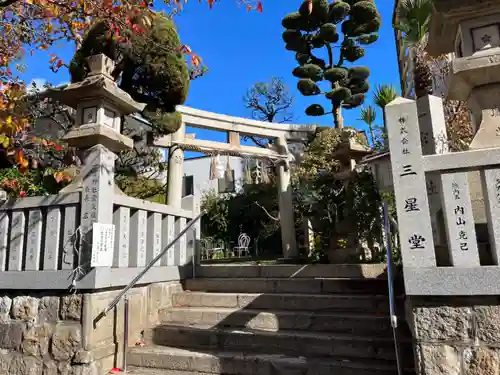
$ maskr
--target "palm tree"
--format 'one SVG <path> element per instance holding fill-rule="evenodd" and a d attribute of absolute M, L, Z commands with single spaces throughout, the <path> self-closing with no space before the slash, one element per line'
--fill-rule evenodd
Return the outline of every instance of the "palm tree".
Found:
<path fill-rule="evenodd" d="M 415 94 L 417 98 L 430 94 L 432 94 L 432 73 L 429 65 L 430 57 L 425 51 L 428 33 L 433 7 L 433 0 L 402 0 L 398 7 L 397 14 L 399 23 L 393 26 L 404 34 L 402 38 L 404 47 L 409 50 L 410 58 L 413 57 L 414 69 L 413 75 Z"/>
<path fill-rule="evenodd" d="M 373 102 L 382 110 L 383 116 L 382 143 L 382 148 L 386 149 L 388 144 L 387 140 L 386 121 L 385 107 L 391 102 L 397 98 L 398 94 L 395 88 L 391 85 L 378 85 L 375 92 L 373 96 Z"/>
<path fill-rule="evenodd" d="M 361 116 L 360 120 L 364 121 L 368 126 L 370 134 L 371 139 L 372 147 L 375 146 L 376 141 L 375 137 L 374 124 L 376 120 L 376 113 L 375 108 L 370 105 L 366 106 L 368 107 L 363 107 L 361 110 Z"/>
<path fill-rule="evenodd" d="M 373 100 L 376 105 L 383 110 L 383 115 L 384 129 L 386 125 L 385 107 L 391 102 L 398 96 L 396 89 L 391 85 L 387 85 L 378 85 L 375 92 L 373 96 Z"/>

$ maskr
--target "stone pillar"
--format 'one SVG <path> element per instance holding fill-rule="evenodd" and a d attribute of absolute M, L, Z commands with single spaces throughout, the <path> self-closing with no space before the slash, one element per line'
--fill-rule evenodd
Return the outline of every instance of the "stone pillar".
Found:
<path fill-rule="evenodd" d="M 298 250 L 296 240 L 296 235 L 295 226 L 293 205 L 292 188 L 290 183 L 291 175 L 290 167 L 288 161 L 280 162 L 277 168 L 279 209 L 282 245 L 283 255 L 285 259 L 294 259 L 298 258 Z M 277 138 L 276 142 L 279 152 L 283 155 L 288 155 L 288 149 L 286 141 L 284 138 Z"/>
<path fill-rule="evenodd" d="M 167 178 L 167 196 L 166 203 L 171 206 L 181 208 L 182 192 L 182 185 L 184 173 L 183 165 L 184 161 L 184 151 L 179 147 L 174 145 L 169 148 Z M 176 141 L 180 142 L 184 141 L 185 133 L 185 125 L 183 122 L 181 126 L 172 136 L 172 142 Z"/>
<path fill-rule="evenodd" d="M 84 156 L 84 167 L 80 175 L 82 179 L 82 189 L 81 220 L 80 226 L 82 234 L 82 247 L 85 251 L 81 254 L 80 265 L 87 264 L 91 261 L 90 257 L 92 253 L 92 229 L 93 223 L 113 224 L 113 195 L 115 191 L 114 174 L 114 167 L 116 155 L 103 145 L 99 143 L 85 151 Z"/>
<path fill-rule="evenodd" d="M 443 110 L 442 98 L 437 96 L 430 95 L 416 99 L 422 151 L 422 155 L 440 154 L 448 152 L 448 139 L 446 129 L 446 125 Z M 434 241 L 436 245 L 446 245 L 446 239 L 444 234 L 440 229 L 444 225 L 439 220 L 442 209 L 441 198 L 441 182 L 439 176 L 435 175 L 426 175 L 427 194 L 429 203 Z"/>
<path fill-rule="evenodd" d="M 188 232 L 186 236 L 187 246 L 187 264 L 193 263 L 193 266 L 199 263 L 199 257 L 201 235 L 201 220 L 198 220 L 191 228 Z M 189 195 L 182 198 L 181 202 L 181 208 L 187 210 L 192 211 L 194 216 L 200 215 L 201 209 L 201 202 L 199 194 Z"/>

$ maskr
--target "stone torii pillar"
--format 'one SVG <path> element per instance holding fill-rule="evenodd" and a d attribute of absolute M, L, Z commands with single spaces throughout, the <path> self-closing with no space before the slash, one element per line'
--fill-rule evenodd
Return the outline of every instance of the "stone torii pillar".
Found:
<path fill-rule="evenodd" d="M 292 261 L 297 260 L 299 255 L 296 241 L 296 237 L 291 180 L 291 173 L 289 161 L 285 160 L 286 161 L 280 161 L 276 169 L 277 174 L 279 206 L 280 224 L 282 244 L 283 255 L 286 260 Z M 283 136 L 276 139 L 276 145 L 281 155 L 289 155 L 288 145 Z"/>

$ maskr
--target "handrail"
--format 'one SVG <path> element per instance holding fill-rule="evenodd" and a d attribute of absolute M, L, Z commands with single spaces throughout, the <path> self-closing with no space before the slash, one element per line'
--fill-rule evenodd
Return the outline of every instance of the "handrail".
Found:
<path fill-rule="evenodd" d="M 398 321 L 395 306 L 395 302 L 393 280 L 393 270 L 392 251 L 391 226 L 392 221 L 389 215 L 388 208 L 388 201 L 383 201 L 384 228 L 386 235 L 386 246 L 387 268 L 389 302 L 391 326 L 393 331 L 393 335 L 397 365 L 398 375 L 402 375 L 403 371 L 400 355 L 401 355 L 397 330 L 398 326 Z"/>
<path fill-rule="evenodd" d="M 199 214 L 190 221 L 184 228 L 156 257 L 152 259 L 140 273 L 132 280 L 127 285 L 99 315 L 95 318 L 93 322 L 95 327 L 98 322 L 111 310 L 118 304 L 121 299 L 131 288 L 135 286 L 138 281 L 149 271 L 157 261 L 161 259 L 170 248 L 206 213 L 202 210 Z"/>

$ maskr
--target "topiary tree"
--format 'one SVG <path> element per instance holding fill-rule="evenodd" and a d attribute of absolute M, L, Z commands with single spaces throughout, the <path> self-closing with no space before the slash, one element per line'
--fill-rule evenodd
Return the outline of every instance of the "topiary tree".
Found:
<path fill-rule="evenodd" d="M 374 43 L 378 38 L 377 32 L 381 24 L 381 17 L 375 5 L 374 0 L 347 0 L 330 3 L 326 0 L 312 0 L 312 9 L 309 1 L 305 0 L 298 11 L 287 15 L 282 21 L 282 25 L 287 29 L 283 33 L 283 39 L 286 44 L 286 49 L 296 53 L 296 59 L 299 64 L 293 71 L 293 75 L 299 79 L 297 87 L 304 96 L 324 95 L 331 102 L 332 110 L 327 112 L 321 104 L 312 104 L 305 111 L 308 116 L 320 116 L 332 113 L 336 127 L 342 127 L 341 108 L 349 109 L 357 107 L 363 103 L 365 94 L 369 89 L 368 78 L 370 73 L 368 68 L 363 66 L 355 67 L 346 66 L 347 63 L 352 63 L 365 56 L 365 50 L 362 46 Z M 326 61 L 318 56 L 315 50 L 321 50 L 326 51 Z M 322 90 L 319 86 L 320 81 L 328 81 L 328 90 Z M 338 57 L 334 59 L 334 48 L 338 48 Z"/>
<path fill-rule="evenodd" d="M 182 104 L 186 101 L 189 85 L 189 72 L 180 41 L 173 21 L 164 14 L 159 12 L 153 14 L 151 26 L 140 33 L 131 33 L 125 38 L 118 38 L 116 30 L 106 21 L 99 21 L 90 28 L 83 41 L 81 48 L 77 50 L 70 64 L 70 71 L 72 82 L 77 82 L 84 79 L 88 71 L 86 58 L 94 54 L 103 53 L 115 61 L 117 66 L 113 75 L 117 80 L 120 76 L 119 86 L 136 100 L 147 104 L 142 114 L 151 122 L 154 132 L 159 135 L 168 134 L 176 131 L 180 126 L 181 122 L 180 115 L 175 112 L 176 105 Z"/>

